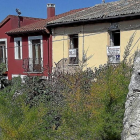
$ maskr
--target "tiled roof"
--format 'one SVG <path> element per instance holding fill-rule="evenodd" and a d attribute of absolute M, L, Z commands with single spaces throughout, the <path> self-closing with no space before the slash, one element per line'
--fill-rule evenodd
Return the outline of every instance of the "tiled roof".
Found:
<path fill-rule="evenodd" d="M 14 18 L 18 16 L 15 15 L 9 15 L 1 22 L 0 23 L 0 27 L 7 22 L 10 18 Z M 27 17 L 21 16 L 25 19 L 38 20 L 39 20 L 39 21 L 44 19 L 38 18 Z"/>
<path fill-rule="evenodd" d="M 64 24 L 68 23 L 77 22 L 85 21 L 96 20 L 102 19 L 111 18 L 122 16 L 126 16 L 131 14 L 133 16 L 135 14 L 139 14 L 140 16 L 140 0 L 118 0 L 118 1 L 107 3 L 100 4 L 78 12 L 71 15 L 66 16 L 50 22 L 48 22 L 48 26 L 60 24 Z"/>
<path fill-rule="evenodd" d="M 5 33 L 9 35 L 12 34 L 16 34 L 19 33 L 17 34 L 24 33 L 33 32 L 42 31 L 46 31 L 44 32 L 49 33 L 48 29 L 45 28 L 47 27 L 45 27 L 48 22 L 58 19 L 62 17 L 64 17 L 71 14 L 75 13 L 84 9 L 87 9 L 85 8 L 81 8 L 83 9 L 78 9 L 72 10 L 68 12 L 61 14 L 55 16 L 41 21 L 33 23 L 29 25 L 24 26 L 19 28 L 14 29 L 7 32 Z"/>

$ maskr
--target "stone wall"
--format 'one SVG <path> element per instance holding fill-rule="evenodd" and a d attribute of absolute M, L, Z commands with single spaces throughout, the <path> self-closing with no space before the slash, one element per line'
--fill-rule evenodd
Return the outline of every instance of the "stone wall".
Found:
<path fill-rule="evenodd" d="M 123 123 L 124 126 L 121 138 L 121 140 L 140 140 L 140 51 L 135 59 L 134 66 L 134 68 L 133 72 L 129 86 L 129 91 L 127 97 L 127 99 L 125 105 L 125 111 Z"/>

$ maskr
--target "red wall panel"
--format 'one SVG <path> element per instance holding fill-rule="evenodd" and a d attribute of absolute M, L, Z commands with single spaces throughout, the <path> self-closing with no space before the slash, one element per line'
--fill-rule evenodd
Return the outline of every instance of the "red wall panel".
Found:
<path fill-rule="evenodd" d="M 27 75 L 24 70 L 23 67 L 23 59 L 28 58 L 29 58 L 28 45 L 28 36 L 23 36 L 22 39 L 22 60 L 19 60 L 15 59 L 14 52 L 14 37 L 11 37 L 4 33 L 10 30 L 18 27 L 18 17 L 13 17 L 5 23 L 0 29 L 0 39 L 5 38 L 7 38 L 7 43 L 8 49 L 7 47 L 8 61 L 8 79 L 10 79 L 12 78 L 12 74 L 19 75 Z M 43 73 L 30 74 L 30 75 L 35 76 L 47 76 L 48 74 L 48 67 L 50 67 L 52 66 L 51 49 L 53 47 L 49 46 L 53 44 L 49 42 L 52 40 L 47 35 L 43 35 L 43 65 L 44 69 Z M 36 20 L 32 20 L 21 18 L 20 25 L 21 23 L 21 26 L 29 24 L 38 21 Z M 49 57 L 48 55 L 49 53 Z"/>

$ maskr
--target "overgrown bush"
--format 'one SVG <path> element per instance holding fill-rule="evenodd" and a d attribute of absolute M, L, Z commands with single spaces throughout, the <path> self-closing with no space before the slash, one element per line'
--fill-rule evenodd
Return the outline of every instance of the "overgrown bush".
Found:
<path fill-rule="evenodd" d="M 130 80 L 132 69 L 132 64 L 127 61 L 130 52 L 129 51 L 133 41 L 134 35 L 133 35 L 130 40 L 126 49 L 123 61 L 119 64 L 114 65 L 106 64 L 97 68 L 93 72 L 90 68 L 85 71 L 80 70 L 75 72 L 74 74 L 63 74 L 65 73 L 55 76 L 54 74 L 52 79 L 41 80 L 39 77 L 28 77 L 25 79 L 25 83 L 21 83 L 20 79 L 18 78 L 13 79 L 10 85 L 4 89 L 0 91 L 0 117 L 1 139 L 6 140 L 51 140 L 96 140 L 119 140 L 122 129 L 122 123 L 124 111 L 124 106 L 126 98 L 128 91 L 128 85 Z"/>

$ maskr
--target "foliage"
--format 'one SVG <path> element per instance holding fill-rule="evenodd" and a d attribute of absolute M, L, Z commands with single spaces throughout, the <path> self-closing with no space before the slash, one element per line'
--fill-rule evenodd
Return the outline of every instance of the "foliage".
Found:
<path fill-rule="evenodd" d="M 109 63 L 99 67 L 100 68 L 95 68 L 94 73 L 92 70 L 80 71 L 72 75 L 67 74 L 60 79 L 65 87 L 62 92 L 64 99 L 65 104 L 64 104 L 61 117 L 61 124 L 58 130 L 59 134 L 56 135 L 63 139 L 73 139 L 104 140 L 118 140 L 122 138 L 120 138 L 123 125 L 122 123 L 124 112 L 124 106 L 126 98 L 128 91 L 128 84 L 129 84 L 133 66 L 132 63 L 129 63 L 128 58 L 135 34 L 135 32 L 130 39 L 126 48 L 123 61 L 119 64 L 113 65 L 109 64 Z"/>
<path fill-rule="evenodd" d="M 43 106 L 45 105 L 41 103 L 38 106 L 30 108 L 31 107 L 24 102 L 26 97 L 24 94 L 20 95 L 15 95 L 15 90 L 11 89 L 11 87 L 16 87 L 16 83 L 10 87 L 8 87 L 2 91 L 1 90 L 0 97 L 0 127 L 2 131 L 2 139 L 5 140 L 12 140 L 10 139 L 16 140 L 20 139 L 21 140 L 30 140 L 40 138 L 37 136 L 41 136 L 40 133 L 42 134 L 41 130 L 40 128 L 44 121 L 43 117 L 44 117 L 47 111 L 47 108 Z M 18 79 L 15 80 L 18 81 Z"/>
<path fill-rule="evenodd" d="M 67 90 L 63 90 L 63 94 L 65 103 L 65 106 L 63 106 L 61 121 L 62 123 L 58 130 L 60 139 L 73 139 L 104 140 L 116 140 L 120 139 L 120 135 L 122 130 L 122 123 L 124 111 L 124 105 L 126 96 L 128 92 L 128 85 L 130 80 L 131 72 L 131 68 L 125 64 L 125 68 L 123 63 L 114 66 L 112 65 L 106 65 L 99 68 L 95 70 L 95 73 L 87 71 L 82 72 L 71 75 L 66 75 L 62 82 L 67 85 L 67 89 L 70 88 L 69 92 L 64 92 Z M 124 73 L 125 70 L 125 75 Z"/>
<path fill-rule="evenodd" d="M 4 74 L 6 71 L 6 65 L 3 63 L 1 63 L 0 66 L 0 88 L 2 88 L 7 85 L 8 85 L 8 82 L 5 78 Z"/>
<path fill-rule="evenodd" d="M 0 66 L 0 76 L 2 76 L 2 75 L 6 70 L 6 65 L 3 63 L 1 63 Z"/>
<path fill-rule="evenodd" d="M 48 79 L 42 80 L 38 77 L 28 77 L 25 79 L 25 83 L 22 83 L 20 78 L 16 78 L 12 80 L 8 87 L 0 91 L 0 117 L 1 139 L 6 140 L 51 140 L 86 140 L 84 139 L 93 140 L 119 140 L 121 135 L 122 127 L 122 123 L 124 111 L 124 105 L 127 93 L 128 93 L 128 86 L 130 79 L 132 71 L 132 64 L 127 61 L 130 51 L 135 33 L 131 38 L 126 48 L 124 56 L 124 60 L 119 64 L 114 65 L 106 64 L 97 68 L 93 71 L 90 69 L 83 71 L 80 69 L 73 74 L 68 74 L 52 75 L 53 79 Z"/>

